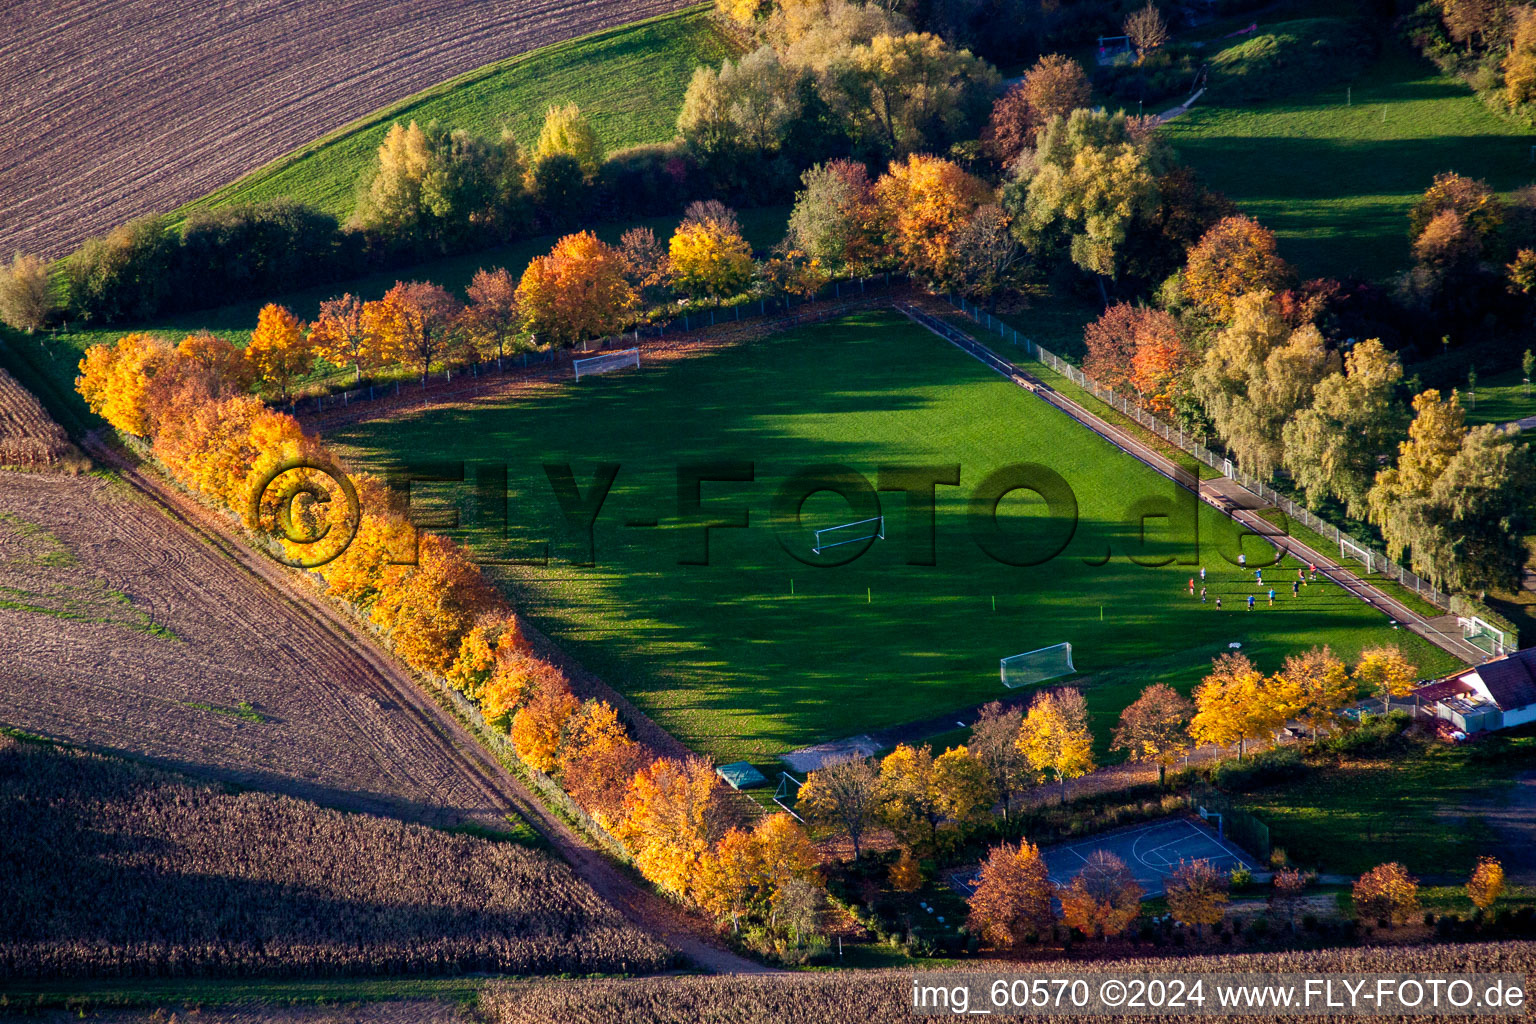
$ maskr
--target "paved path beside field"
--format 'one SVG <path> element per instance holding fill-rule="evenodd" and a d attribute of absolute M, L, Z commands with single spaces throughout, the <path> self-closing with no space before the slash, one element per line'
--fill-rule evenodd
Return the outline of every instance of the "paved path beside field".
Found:
<path fill-rule="evenodd" d="M 971 336 L 909 302 L 897 302 L 897 310 L 1018 385 L 1051 404 L 1136 459 L 1185 488 L 1254 533 L 1267 538 L 1280 552 L 1317 566 L 1318 572 L 1347 592 L 1469 664 L 1478 664 L 1487 659 L 1487 653 L 1467 642 L 1457 631 L 1448 632 L 1436 621 L 1425 618 L 1395 598 L 1366 581 L 1335 559 L 1290 537 L 1277 534 L 1277 528 L 1258 514 L 1271 506 L 1225 477 L 1206 480 L 1147 445 L 1132 433 L 1105 420 L 1001 356 Z"/>

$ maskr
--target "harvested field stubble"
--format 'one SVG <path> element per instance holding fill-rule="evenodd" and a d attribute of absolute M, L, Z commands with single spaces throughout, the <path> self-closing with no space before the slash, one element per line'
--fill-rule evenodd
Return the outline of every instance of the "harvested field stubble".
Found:
<path fill-rule="evenodd" d="M 445 972 L 646 972 L 664 969 L 671 960 L 669 950 L 628 923 L 562 863 L 514 843 L 454 834 L 374 816 L 349 814 L 266 793 L 233 793 L 114 758 L 0 737 L 0 874 L 7 878 L 9 908 L 0 923 L 0 978 L 77 977 Z"/>
<path fill-rule="evenodd" d="M 471 822 L 505 830 L 507 805 L 455 759 L 452 741 L 420 721 L 357 651 L 123 485 L 99 477 L 0 473 L 0 723 L 69 741 L 120 750 L 253 788 L 278 791 L 325 804 L 444 826 Z"/>
<path fill-rule="evenodd" d="M 79 468 L 86 461 L 69 441 L 65 431 L 49 416 L 35 396 L 22 387 L 4 368 L 0 368 L 0 466 L 28 468 L 45 468 L 57 466 L 67 462 Z"/>
<path fill-rule="evenodd" d="M 491 1024 L 688 1024 L 700 1021 L 723 1024 L 904 1024 L 918 1018 L 911 1007 L 913 970 L 839 972 L 745 977 L 701 977 L 548 983 L 492 982 L 482 994 L 479 1008 Z M 1474 944 L 1101 961 L 1011 962 L 978 963 L 963 970 L 1040 977 L 1082 977 L 1091 973 L 1174 973 L 1191 974 L 1264 972 L 1325 973 L 1514 973 L 1530 978 L 1536 965 L 1536 943 L 1515 942 Z M 1041 1022 L 1080 1019 L 1109 1022 L 1208 1021 L 1235 1019 L 1221 1016 L 1149 1015 L 1133 1016 L 1008 1016 L 1009 1021 Z M 1428 1017 L 1361 1016 L 1358 1021 L 1425 1021 Z M 1267 1016 L 1265 1022 L 1308 1021 L 1317 1017 Z"/>
<path fill-rule="evenodd" d="M 534 48 L 687 6 L 685 0 L 522 0 L 506 3 L 465 3 L 460 0 L 317 2 L 310 0 L 252 0 L 231 4 L 207 2 L 157 4 L 131 0 L 27 0 L 11 7 L 0 43 L 0 104 L 7 111 L 0 132 L 0 251 L 25 250 L 56 258 L 90 235 L 142 214 L 173 209 L 372 111 L 441 81 Z"/>

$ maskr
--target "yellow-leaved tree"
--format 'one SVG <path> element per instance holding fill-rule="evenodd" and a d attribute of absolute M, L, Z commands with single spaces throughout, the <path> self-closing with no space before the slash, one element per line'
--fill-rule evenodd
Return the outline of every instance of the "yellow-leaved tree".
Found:
<path fill-rule="evenodd" d="M 1390 700 L 1394 697 L 1406 697 L 1415 690 L 1418 668 L 1408 660 L 1396 646 L 1379 646 L 1364 650 L 1355 669 L 1354 676 L 1356 683 L 1382 699 L 1384 713 L 1390 709 Z"/>
<path fill-rule="evenodd" d="M 536 342 L 569 345 L 582 340 L 614 333 L 623 325 L 627 311 L 633 306 L 636 295 L 626 279 L 626 262 L 619 251 L 586 231 L 560 238 L 549 254 L 532 260 L 523 274 L 515 296 L 526 328 L 534 333 Z"/>
<path fill-rule="evenodd" d="M 1041 692 L 1031 705 L 1022 722 L 1017 745 L 1041 781 L 1052 778 L 1061 783 L 1063 801 L 1066 796 L 1068 781 L 1087 774 L 1095 768 L 1086 704 L 1080 691 L 1071 687 Z"/>
<path fill-rule="evenodd" d="M 672 279 L 676 287 L 695 298 L 723 298 L 738 294 L 751 282 L 754 268 L 750 247 L 734 224 L 712 219 L 699 221 L 685 221 L 676 229 L 669 243 L 669 259 Z"/>
<path fill-rule="evenodd" d="M 246 349 L 246 355 L 258 378 L 269 386 L 277 389 L 282 400 L 287 401 L 294 382 L 312 367 L 315 355 L 314 348 L 301 323 L 288 308 L 275 304 L 268 304 L 260 310 L 257 326 Z"/>
<path fill-rule="evenodd" d="M 148 407 L 148 397 L 154 379 L 170 360 L 171 351 L 167 343 L 156 335 L 133 333 L 122 337 L 112 346 L 99 345 L 91 347 L 79 364 L 80 376 L 76 378 L 76 388 L 92 410 L 117 429 L 141 437 L 148 436 L 153 429 Z"/>
<path fill-rule="evenodd" d="M 728 831 L 731 823 L 720 779 L 708 761 L 694 756 L 686 761 L 659 757 L 631 778 L 617 825 L 617 837 L 634 853 L 637 866 L 648 879 L 687 900 L 697 902 L 700 895 L 700 869 L 705 858 Z"/>
<path fill-rule="evenodd" d="M 549 107 L 533 155 L 533 164 L 553 155 L 568 156 L 577 162 L 588 182 L 595 178 L 603 159 L 603 151 L 592 126 L 575 103 Z"/>

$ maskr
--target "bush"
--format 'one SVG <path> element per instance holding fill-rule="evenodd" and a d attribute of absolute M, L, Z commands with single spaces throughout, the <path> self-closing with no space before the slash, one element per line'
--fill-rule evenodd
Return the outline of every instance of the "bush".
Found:
<path fill-rule="evenodd" d="M 1244 792 L 1298 778 L 1304 775 L 1307 769 L 1299 751 L 1292 748 L 1275 748 L 1242 760 L 1230 760 L 1219 763 L 1210 772 L 1210 781 L 1219 788 L 1229 792 Z"/>
<path fill-rule="evenodd" d="M 1395 710 L 1384 716 L 1378 715 L 1367 716 L 1357 727 L 1351 728 L 1330 737 L 1322 743 L 1323 748 L 1336 754 L 1358 756 L 1385 756 L 1402 750 L 1410 744 L 1405 734 L 1412 721 L 1411 714 L 1401 710 Z"/>
<path fill-rule="evenodd" d="M 1351 76 L 1375 54 L 1376 44 L 1368 25 L 1351 19 L 1315 18 L 1276 23 L 1263 32 L 1218 52 L 1211 59 L 1210 89 L 1223 101 L 1243 100 L 1254 101 L 1287 94 Z"/>

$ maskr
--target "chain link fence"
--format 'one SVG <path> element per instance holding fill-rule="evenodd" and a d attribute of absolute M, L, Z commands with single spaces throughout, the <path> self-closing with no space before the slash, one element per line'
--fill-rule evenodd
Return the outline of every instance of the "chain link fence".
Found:
<path fill-rule="evenodd" d="M 1274 489 L 1269 483 L 1241 471 L 1229 457 L 1206 446 L 1190 432 L 1169 424 L 1144 408 L 1139 401 L 1119 394 L 1084 374 L 1082 370 L 1024 336 L 1016 329 L 961 297 L 949 296 L 948 301 L 979 324 L 1008 341 L 1104 403 L 1284 513 L 1333 545 L 1346 541 L 1367 551 L 1380 576 L 1396 582 L 1439 609 L 1449 610 L 1450 596 L 1372 547 L 1338 528 Z"/>

